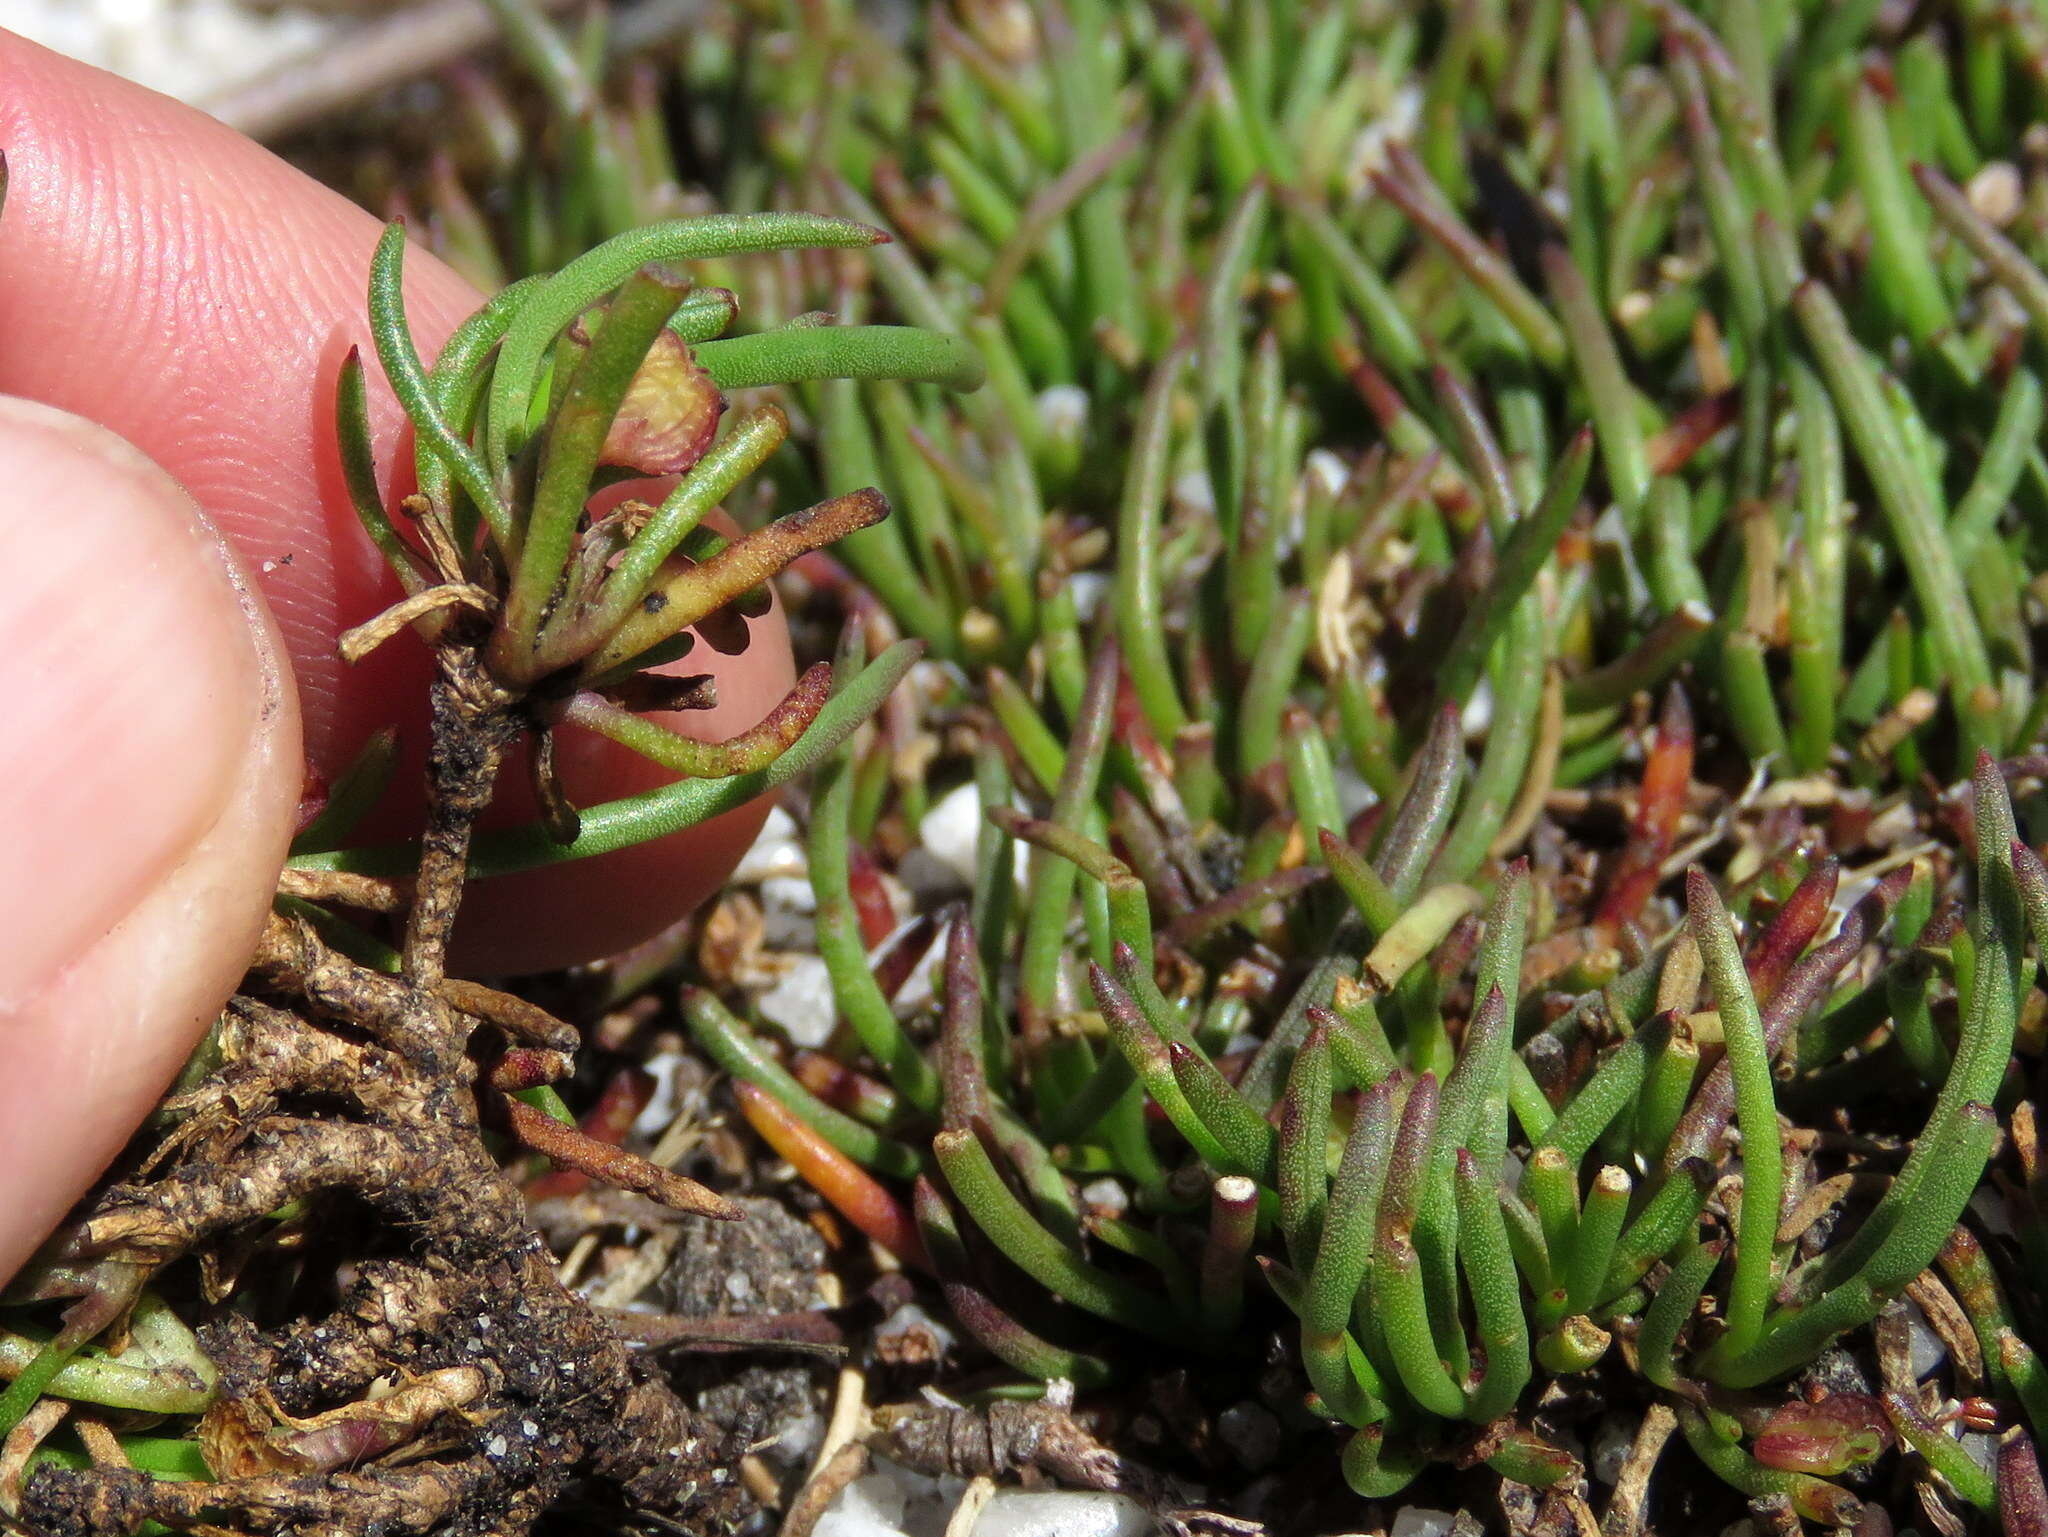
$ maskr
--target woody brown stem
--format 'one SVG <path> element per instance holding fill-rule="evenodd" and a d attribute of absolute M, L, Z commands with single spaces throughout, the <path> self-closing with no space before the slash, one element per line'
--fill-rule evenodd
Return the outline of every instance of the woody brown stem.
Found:
<path fill-rule="evenodd" d="M 740 1208 L 703 1186 L 624 1149 L 600 1142 L 516 1099 L 501 1098 L 497 1106 L 506 1128 L 522 1145 L 545 1156 L 560 1167 L 573 1170 L 614 1187 L 645 1195 L 676 1211 L 722 1220 L 739 1220 L 745 1215 Z"/>
<path fill-rule="evenodd" d="M 574 1051 L 579 1039 L 574 1027 L 526 999 L 477 983 L 461 979 L 446 979 L 437 988 L 442 998 L 459 1010 L 497 1028 L 515 1043 L 553 1051 Z"/>
<path fill-rule="evenodd" d="M 413 1467 L 291 1477 L 260 1477 L 225 1482 L 167 1482 L 131 1469 L 95 1469 L 89 1473 L 47 1468 L 29 1489 L 34 1512 L 45 1526 L 107 1534 L 135 1532 L 152 1520 L 182 1528 L 203 1524 L 218 1531 L 223 1515 L 245 1530 L 377 1530 L 395 1533 L 427 1531 L 455 1514 L 469 1494 L 492 1478 L 491 1465 L 480 1456 L 456 1465 L 428 1463 Z"/>
<path fill-rule="evenodd" d="M 444 978 L 447 941 L 460 903 L 470 843 L 477 818 L 489 804 L 503 757 L 523 727 L 511 708 L 512 698 L 485 670 L 475 647 L 450 643 L 439 652 L 439 674 L 431 690 L 432 731 L 428 765 L 428 810 L 415 895 L 402 952 L 405 978 L 424 991 L 438 989 Z"/>

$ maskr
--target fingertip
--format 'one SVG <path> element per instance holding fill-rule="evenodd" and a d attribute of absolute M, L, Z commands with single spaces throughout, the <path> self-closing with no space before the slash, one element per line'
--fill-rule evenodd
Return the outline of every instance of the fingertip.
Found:
<path fill-rule="evenodd" d="M 12 1270 L 105 1164 L 161 1092 L 246 965 L 290 832 L 302 765 L 296 701 L 275 628 L 234 561 L 188 497 L 162 470 L 105 430 L 44 406 L 0 397 L 0 453 L 13 495 L 63 509 L 62 519 L 0 519 L 0 569 L 9 572 L 10 596 L 0 607 L 0 696 L 10 700 L 10 725 L 0 741 L 0 1127 L 0 1167 L 7 1170 L 8 1200 L 0 1203 L 0 1278 Z"/>
<path fill-rule="evenodd" d="M 114 429 L 170 472 L 244 557 L 277 617 L 304 692 L 308 749 L 330 771 L 385 715 L 383 678 L 347 674 L 332 650 L 336 633 L 382 605 L 392 585 L 352 515 L 333 441 L 334 379 L 349 346 L 367 342 L 366 292 L 379 221 L 254 143 L 196 110 L 0 30 L 0 132 L 11 174 L 0 242 L 0 390 L 49 402 Z M 473 289 L 427 251 L 414 249 L 406 257 L 406 309 L 420 348 L 428 353 L 480 301 Z M 396 459 L 403 415 L 373 367 L 368 402 L 380 465 Z"/>

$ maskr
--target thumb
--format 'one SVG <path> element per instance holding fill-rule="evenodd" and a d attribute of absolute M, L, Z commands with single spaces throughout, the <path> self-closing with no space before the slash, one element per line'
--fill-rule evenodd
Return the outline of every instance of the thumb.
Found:
<path fill-rule="evenodd" d="M 191 498 L 155 464 L 105 429 L 49 407 L 0 395 L 0 737 L 0 1279 L 8 1277 L 118 1150 L 164 1088 L 237 981 L 258 932 L 291 831 L 302 771 L 297 702 L 272 620 Z"/>

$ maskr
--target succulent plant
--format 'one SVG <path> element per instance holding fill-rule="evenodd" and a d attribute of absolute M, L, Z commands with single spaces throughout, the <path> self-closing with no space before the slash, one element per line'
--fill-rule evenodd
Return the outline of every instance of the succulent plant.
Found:
<path fill-rule="evenodd" d="M 1810 1471 L 1863 1455 L 1853 1427 L 1804 1468 L 1756 1401 L 1863 1327 L 1955 1241 L 2016 1093 L 2012 1027 L 2033 980 L 2017 895 L 2033 877 L 2004 790 L 2042 729 L 2026 582 L 2038 565 L 2037 224 L 1996 205 L 2022 111 L 1996 86 L 2011 39 L 1940 27 L 1849 69 L 1819 63 L 1873 24 L 1815 12 L 1547 7 L 1509 38 L 1486 7 L 1224 7 L 1160 13 L 1076 5 L 932 7 L 905 56 L 874 45 L 831 93 L 802 65 L 760 80 L 777 192 L 891 224 L 903 238 L 875 271 L 895 313 L 974 336 L 993 386 L 971 402 L 847 384 L 818 397 L 817 460 L 842 478 L 867 465 L 909 512 L 908 536 L 846 552 L 901 628 L 966 666 L 989 833 L 935 1038 L 898 1024 L 861 953 L 826 937 L 845 888 L 850 757 L 828 772 L 814 808 L 812 862 L 825 953 L 865 1085 L 828 1104 L 707 993 L 686 1008 L 711 1054 L 812 1133 L 809 1177 L 922 1254 L 983 1346 L 1025 1375 L 1101 1382 L 1147 1357 L 1118 1334 L 1077 1345 L 1074 1309 L 1197 1357 L 1238 1347 L 1248 1284 L 1297 1316 L 1297 1359 L 1322 1414 L 1352 1430 L 1344 1470 L 1363 1493 L 1397 1489 L 1430 1458 L 1477 1459 L 1532 1484 L 1576 1471 L 1527 1418 L 1536 1377 L 1630 1374 L 1726 1481 L 1821 1519 L 1847 1518 L 1856 1498 Z M 1882 1070 L 1922 1105 L 1895 1166 L 1770 1153 L 1786 1111 L 1805 1128 L 1831 1088 Z M 1831 922 L 1867 813 L 1925 817 L 1978 859 L 1969 920 L 1956 917 L 1957 864 L 1869 859 Z M 1965 1504 L 1991 1489 L 1892 1399 L 1868 1402 Z M 1058 1344 L 997 1303 L 1021 1272 L 1068 1306 Z M 1588 851 L 1559 834 L 1620 779 L 1626 836 Z M 1147 1220 L 1089 1217 L 1075 1186 L 1111 1175 Z M 787 34 L 798 61 L 845 49 L 860 21 Z M 1722 882 L 1692 870 L 1678 927 L 1657 895 L 1690 857 L 1714 856 Z M 2022 1413 L 2040 1431 L 2032 1350 L 2007 1326 Z M 1421 97 L 1406 128 L 1358 133 L 1411 76 Z M 1034 848 L 1024 888 L 1007 886 L 1011 840 Z M 1878 1186 L 1861 1222 L 1818 1213 Z M 1951 763 L 1975 789 L 1932 793 Z"/>
<path fill-rule="evenodd" d="M 1344 1471 L 1361 1494 L 1393 1493 L 1429 1458 L 1483 1457 L 1512 1479 L 1541 1486 L 1579 1470 L 1519 1417 L 1533 1376 L 1589 1373 L 1625 1338 L 1630 1369 L 1667 1394 L 1700 1456 L 1746 1493 L 1780 1490 L 1815 1519 L 1846 1519 L 1857 1502 L 1783 1453 L 1785 1425 L 1758 1437 L 1769 1463 L 1741 1447 L 1748 1392 L 1787 1379 L 1921 1276 L 1943 1252 L 1992 1155 L 2020 1000 L 2033 977 L 2021 891 L 2040 882 L 2038 860 L 2015 839 L 2002 774 L 1987 758 L 1975 781 L 1978 870 L 1969 999 L 1932 1111 L 1859 1224 L 1814 1234 L 1862 1159 L 1785 1153 L 1773 1062 L 1825 1070 L 1820 1039 L 1854 1047 L 1913 1027 L 1880 1004 L 1927 953 L 1894 930 L 1898 959 L 1865 984 L 1841 985 L 1850 966 L 1916 905 L 1910 864 L 1876 881 L 1826 942 L 1812 943 L 1836 895 L 1838 867 L 1818 861 L 1743 947 L 1711 880 L 1691 872 L 1685 929 L 1535 1038 L 1540 1046 L 1599 1031 L 1613 1042 L 1554 1101 L 1534 1072 L 1544 1052 L 1513 1049 L 1532 882 L 1523 863 L 1503 872 L 1475 947 L 1473 889 L 1447 881 L 1404 901 L 1388 880 L 1416 858 L 1397 834 L 1441 791 L 1418 779 L 1370 859 L 1324 830 L 1322 853 L 1351 910 L 1291 917 L 1304 984 L 1248 1004 L 1240 974 L 1277 892 L 1268 878 L 1152 928 L 1159 892 L 1074 826 L 1008 814 L 999 823 L 1046 852 L 1033 888 L 1056 886 L 1055 860 L 1103 895 L 1087 973 L 1095 1009 L 1027 1012 L 1029 977 L 1020 978 L 1016 1033 L 985 1006 L 976 929 L 964 913 L 951 924 L 940 1038 L 922 1052 L 852 964 L 834 976 L 881 1088 L 843 1111 L 797 1082 L 709 992 L 690 993 L 685 1011 L 706 1049 L 744 1085 L 749 1116 L 864 1231 L 939 1277 L 960 1319 L 997 1358 L 1030 1375 L 1097 1385 L 1145 1358 L 1111 1341 L 1080 1350 L 1074 1309 L 1197 1358 L 1243 1359 L 1248 1288 L 1269 1290 L 1298 1319 L 1297 1356 L 1320 1413 L 1352 1429 Z M 994 1302 L 999 1287 L 961 1244 L 963 1224 L 1070 1311 L 1057 1345 Z M 1067 1176 L 1117 1179 L 1144 1221 L 1084 1215 Z M 2037 1358 L 2008 1327 L 1999 1345 L 2021 1401 L 2040 1404 Z M 821 916 L 843 893 L 829 860 L 813 858 Z M 1469 998 L 1455 1049 L 1442 1007 L 1447 991 Z M 2004 1309 L 1985 1295 L 1964 1304 L 1990 1332 Z M 1742 1148 L 1740 1180 L 1724 1185 L 1731 1119 Z M 1166 1147 L 1148 1133 L 1148 1104 L 1172 1124 Z M 1259 1045 L 1233 1064 L 1224 1048 L 1248 1029 Z M 1165 996 L 1159 977 L 1202 978 L 1192 992 Z M 1703 1072 L 1700 1036 L 1719 1036 L 1720 1060 Z M 1106 732 L 1082 731 L 1073 746 L 1098 753 Z M 858 1168 L 898 1181 L 895 1198 Z M 1095 688 L 1101 721 L 1114 693 Z"/>
<path fill-rule="evenodd" d="M 700 820 L 788 778 L 844 737 L 901 677 L 917 648 L 902 646 L 832 693 L 826 668 L 814 668 L 758 726 L 727 743 L 696 742 L 636 713 L 710 704 L 705 676 L 663 676 L 725 612 L 759 612 L 767 580 L 798 556 L 880 521 L 889 509 L 877 491 L 862 488 L 728 539 L 704 522 L 787 438 L 783 409 L 763 403 L 720 430 L 727 389 L 843 375 L 914 378 L 974 388 L 980 365 L 956 338 L 897 327 L 801 326 L 720 341 L 737 308 L 730 291 L 696 289 L 673 263 L 802 245 L 864 249 L 882 236 L 842 220 L 766 214 L 675 221 L 619 236 L 554 274 L 525 279 L 502 292 L 453 334 L 430 370 L 414 351 L 400 298 L 404 227 L 391 225 L 374 261 L 370 301 L 379 359 L 418 432 L 418 490 L 402 504 L 418 542 L 406 539 L 383 506 L 370 457 L 362 363 L 353 353 L 344 365 L 336 406 L 349 485 L 360 519 L 408 593 L 400 604 L 342 637 L 342 655 L 354 661 L 410 624 L 439 649 L 445 708 L 472 721 L 490 760 L 440 764 L 469 785 L 455 814 L 468 826 L 510 739 L 528 732 L 544 826 L 507 835 L 466 869 L 473 873 L 592 854 Z M 553 780 L 551 733 L 564 723 L 606 736 L 682 775 L 676 787 L 605 809 L 589 826 Z M 586 504 L 605 484 L 646 476 L 677 476 L 658 506 L 631 499 L 596 517 Z M 301 854 L 299 869 L 379 874 L 406 850 Z M 426 848 L 447 863 L 437 878 L 460 884 L 464 849 L 438 849 L 430 828 Z"/>
<path fill-rule="evenodd" d="M 973 339 L 991 387 L 959 400 L 897 380 L 804 386 L 799 437 L 819 484 L 880 484 L 905 516 L 840 544 L 871 633 L 916 636 L 955 668 L 923 685 L 965 732 L 936 755 L 906 712 L 833 750 L 811 806 L 819 942 L 846 1026 L 824 1054 L 789 1054 L 701 988 L 685 1010 L 763 1136 L 885 1248 L 930 1270 L 980 1343 L 1024 1377 L 1104 1383 L 1146 1358 L 1142 1338 L 1227 1364 L 1247 1318 L 1288 1317 L 1295 1361 L 1360 1490 L 1391 1490 L 1431 1459 L 1482 1460 L 1530 1484 L 1575 1471 L 1532 1413 L 1542 1379 L 1595 1379 L 1660 1411 L 1646 1417 L 1744 1493 L 1829 1520 L 1854 1509 L 1838 1477 L 1899 1446 L 1934 1488 L 2023 1524 L 2039 1477 L 2023 1431 L 1993 1479 L 1892 1382 L 1811 1405 L 1786 1384 L 1842 1341 L 1889 1361 L 1887 1299 L 1942 1286 L 1976 1333 L 1999 1423 L 2045 1428 L 2038 1281 L 2048 1256 L 2027 1087 L 2039 865 L 2012 820 L 2032 821 L 2045 707 L 2033 659 L 2048 493 L 2038 356 L 2048 325 L 2038 19 L 2028 8 L 1963 5 L 1908 28 L 1877 6 L 1190 4 L 961 0 L 921 8 L 900 45 L 849 5 L 773 7 L 689 34 L 674 51 L 689 152 L 731 206 L 821 207 L 898 233 L 869 271 L 780 259 L 752 266 L 768 317 L 878 312 Z M 862 935 L 859 846 L 902 831 L 970 773 L 987 816 L 969 912 L 948 922 L 944 1017 L 934 1033 L 899 1020 Z M 1136 1216 L 1085 1212 L 1076 1187 L 1107 1175 Z M 1681 921 L 1664 893 L 1687 870 Z"/>

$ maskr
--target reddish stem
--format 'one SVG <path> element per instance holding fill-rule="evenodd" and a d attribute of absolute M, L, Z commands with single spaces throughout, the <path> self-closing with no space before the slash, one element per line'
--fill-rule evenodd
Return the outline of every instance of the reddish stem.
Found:
<path fill-rule="evenodd" d="M 724 1220 L 739 1220 L 745 1215 L 741 1208 L 705 1187 L 630 1152 L 590 1139 L 577 1129 L 560 1124 L 544 1112 L 515 1099 L 504 1098 L 496 1104 L 500 1122 L 520 1144 L 547 1157 L 567 1169 L 579 1171 L 613 1187 L 641 1194 L 677 1211 Z"/>
<path fill-rule="evenodd" d="M 794 1055 L 792 1069 L 799 1082 L 821 1100 L 835 1109 L 870 1122 L 886 1121 L 896 1110 L 896 1096 L 891 1088 L 823 1052 L 803 1049 Z"/>
<path fill-rule="evenodd" d="M 1646 761 L 1630 834 L 1613 879 L 1595 915 L 1595 924 L 1609 933 L 1637 919 L 1662 880 L 1662 867 L 1673 849 L 1692 773 L 1695 741 L 1691 714 L 1682 688 L 1675 682 L 1668 692 Z"/>
<path fill-rule="evenodd" d="M 906 1264 L 931 1274 L 932 1266 L 910 1214 L 883 1186 L 775 1099 L 751 1085 L 740 1081 L 733 1089 L 743 1114 L 756 1132 L 853 1226 Z"/>
<path fill-rule="evenodd" d="M 577 1132 L 595 1143 L 616 1147 L 622 1145 L 633 1126 L 652 1098 L 657 1080 L 638 1068 L 628 1068 L 614 1075 L 605 1086 L 594 1105 L 577 1121 Z M 591 1183 L 589 1174 L 570 1169 L 559 1169 L 536 1177 L 525 1187 L 529 1201 L 579 1194 Z"/>
<path fill-rule="evenodd" d="M 1746 962 L 1755 997 L 1767 1001 L 1818 932 L 1833 903 L 1839 878 L 1839 863 L 1830 856 L 1806 876 L 1792 892 L 1753 945 Z"/>
<path fill-rule="evenodd" d="M 897 920 L 877 863 L 864 847 L 856 843 L 849 845 L 849 889 L 860 925 L 863 943 L 871 951 L 895 931 Z"/>

